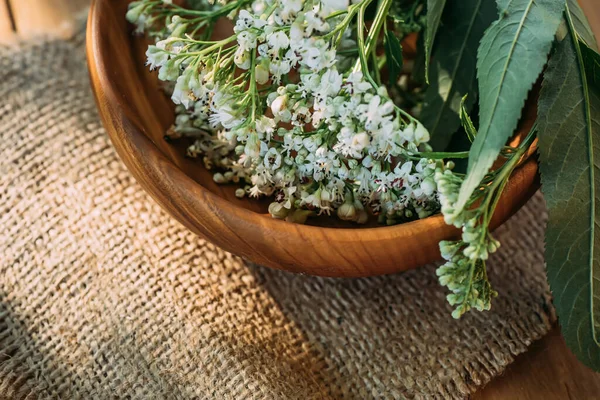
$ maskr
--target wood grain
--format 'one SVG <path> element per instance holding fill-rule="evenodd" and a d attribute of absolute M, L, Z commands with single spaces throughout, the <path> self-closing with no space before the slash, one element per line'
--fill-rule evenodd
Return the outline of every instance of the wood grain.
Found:
<path fill-rule="evenodd" d="M 162 207 L 192 231 L 208 239 L 226 250 L 255 262 L 275 268 L 315 275 L 343 277 L 368 276 L 398 272 L 423 265 L 439 258 L 438 244 L 440 240 L 456 237 L 459 233 L 455 228 L 447 226 L 440 215 L 392 227 L 343 227 L 333 218 L 314 219 L 320 226 L 299 225 L 273 219 L 266 214 L 266 202 L 259 203 L 249 200 L 238 200 L 233 194 L 234 188 L 216 185 L 201 163 L 185 157 L 184 145 L 175 146 L 162 139 L 173 119 L 172 106 L 157 85 L 155 76 L 144 68 L 143 50 L 148 44 L 131 36 L 131 28 L 124 19 L 127 3 L 120 0 L 93 1 L 88 27 L 88 56 L 91 78 L 101 117 L 117 151 L 138 181 Z M 497 227 L 525 203 L 537 188 L 537 162 L 532 156 L 513 176 L 499 205 L 493 224 Z M 535 118 L 535 110 L 531 106 L 520 129 L 527 130 Z"/>
<path fill-rule="evenodd" d="M 73 34 L 77 27 L 76 16 L 81 15 L 89 4 L 89 0 L 9 0 L 13 15 L 16 28 L 20 38 L 25 39 L 43 34 L 50 34 L 56 37 L 67 37 Z"/>
<path fill-rule="evenodd" d="M 580 363 L 568 349 L 557 326 L 545 338 L 532 344 L 527 352 L 519 356 L 503 375 L 494 380 L 473 397 L 473 400 L 504 400 L 508 399 L 531 400 L 563 400 L 570 399 L 575 400 L 600 399 L 600 374 L 594 372 Z"/>
<path fill-rule="evenodd" d="M 15 33 L 11 13 L 10 15 L 9 6 L 7 0 L 0 0 L 0 43 L 9 43 L 14 41 Z"/>

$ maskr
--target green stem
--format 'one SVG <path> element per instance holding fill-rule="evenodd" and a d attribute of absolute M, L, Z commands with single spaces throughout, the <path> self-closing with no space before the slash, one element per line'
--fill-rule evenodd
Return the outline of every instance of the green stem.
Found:
<path fill-rule="evenodd" d="M 348 26 L 363 4 L 364 3 L 369 3 L 373 0 L 363 0 L 363 2 L 351 5 L 347 10 L 345 18 L 337 25 L 335 29 L 323 36 L 323 40 L 327 40 L 333 37 L 337 34 L 342 34 L 343 32 Z"/>
<path fill-rule="evenodd" d="M 369 76 L 368 68 L 366 60 L 376 48 L 380 32 L 387 17 L 392 0 L 381 0 L 378 7 L 376 15 L 366 40 L 364 40 L 364 31 L 365 27 L 364 18 L 364 14 L 369 3 L 370 2 L 364 2 L 361 7 L 358 17 L 358 29 L 359 49 L 362 49 L 359 56 L 361 56 L 355 65 L 354 70 L 356 71 L 362 68 L 363 75 Z"/>
<path fill-rule="evenodd" d="M 498 203 L 502 193 L 504 190 L 512 173 L 519 163 L 522 157 L 529 148 L 535 139 L 538 126 L 534 125 L 528 135 L 520 145 L 515 153 L 511 157 L 509 161 L 501 167 L 501 173 L 495 178 L 493 183 L 490 188 L 489 194 L 485 201 L 486 213 L 484 220 L 487 229 Z"/>
<path fill-rule="evenodd" d="M 257 89 L 255 76 L 256 56 L 256 52 L 253 51 L 251 55 L 251 74 L 250 89 L 249 89 L 252 99 L 252 112 L 251 117 L 252 121 L 256 121 L 256 96 L 257 94 L 256 87 Z"/>
<path fill-rule="evenodd" d="M 465 151 L 461 152 L 423 152 L 417 153 L 420 157 L 425 158 L 436 160 L 437 159 L 466 159 L 469 155 L 469 151 Z"/>

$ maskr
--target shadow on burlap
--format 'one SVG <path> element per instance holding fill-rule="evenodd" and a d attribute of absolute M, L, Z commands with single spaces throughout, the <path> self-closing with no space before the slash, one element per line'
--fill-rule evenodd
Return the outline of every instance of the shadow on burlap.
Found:
<path fill-rule="evenodd" d="M 289 399 L 462 398 L 502 372 L 515 356 L 548 331 L 554 318 L 542 260 L 544 205 L 540 195 L 497 233 L 504 246 L 490 264 L 490 279 L 500 294 L 489 313 L 471 313 L 459 321 L 452 320 L 443 289 L 436 281 L 434 265 L 388 277 L 337 280 L 299 276 L 250 265 L 191 234 L 170 218 L 144 193 L 118 159 L 98 119 L 85 68 L 82 34 L 70 42 L 41 42 L 0 49 L 0 317 L 0 398 L 165 399 Z"/>

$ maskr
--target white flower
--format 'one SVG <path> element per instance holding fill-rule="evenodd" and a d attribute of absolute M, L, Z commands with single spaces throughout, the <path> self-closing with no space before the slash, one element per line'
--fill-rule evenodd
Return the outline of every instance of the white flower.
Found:
<path fill-rule="evenodd" d="M 322 139 L 321 137 L 317 135 L 313 135 L 306 138 L 301 141 L 303 145 L 308 151 L 312 153 L 317 151 L 318 150 L 322 143 Z"/>
<path fill-rule="evenodd" d="M 320 71 L 333 65 L 335 61 L 335 51 L 330 50 L 329 47 L 325 41 L 321 39 L 316 40 L 312 39 L 307 39 L 304 47 L 300 50 L 302 57 L 301 63 L 316 72 Z"/>
<path fill-rule="evenodd" d="M 282 19 L 286 20 L 291 18 L 301 11 L 304 5 L 304 0 L 287 0 L 282 2 L 283 9 L 282 7 L 281 13 Z"/>
<path fill-rule="evenodd" d="M 263 161 L 264 165 L 267 169 L 274 170 L 278 169 L 281 165 L 282 157 L 281 155 L 276 148 L 273 147 L 269 149 L 264 157 Z"/>
<path fill-rule="evenodd" d="M 257 48 L 257 35 L 250 31 L 246 30 L 239 33 L 237 37 L 238 43 L 240 47 L 244 51 L 248 51 Z"/>
<path fill-rule="evenodd" d="M 413 142 L 415 139 L 415 128 L 414 124 L 408 124 L 404 129 L 400 131 L 400 137 L 404 139 L 407 142 Z"/>
<path fill-rule="evenodd" d="M 385 120 L 389 120 L 389 114 L 393 111 L 394 107 L 392 101 L 387 101 L 383 104 L 381 104 L 381 97 L 377 95 L 370 100 L 368 107 L 365 117 L 366 115 L 365 127 L 368 129 L 373 129 L 384 122 Z"/>
<path fill-rule="evenodd" d="M 244 121 L 244 117 L 240 116 L 238 110 L 234 110 L 232 107 L 234 100 L 231 96 L 222 92 L 216 87 L 211 106 L 211 114 L 209 120 L 210 124 L 214 127 L 222 126 L 226 129 L 231 129 L 241 125 Z"/>
<path fill-rule="evenodd" d="M 265 26 L 267 22 L 258 18 L 250 13 L 249 11 L 245 10 L 241 10 L 240 12 L 234 28 L 234 32 L 238 33 L 249 29 L 253 27 L 256 28 L 261 28 Z"/>
<path fill-rule="evenodd" d="M 285 60 L 281 60 L 283 61 L 272 61 L 269 65 L 269 70 L 270 72 L 274 77 L 277 82 L 279 82 L 281 77 L 282 76 L 289 73 L 291 70 L 291 64 Z"/>
<path fill-rule="evenodd" d="M 313 153 L 309 154 L 306 158 L 308 162 L 312 164 L 313 178 L 317 181 L 321 181 L 328 174 L 334 169 L 332 168 L 339 166 L 339 160 L 336 153 L 328 150 L 326 147 L 320 147 Z"/>
<path fill-rule="evenodd" d="M 331 202 L 333 199 L 330 192 L 320 186 L 318 190 L 311 194 L 304 192 L 301 194 L 302 204 L 306 204 L 319 209 L 319 213 L 329 213 L 331 209 Z"/>
<path fill-rule="evenodd" d="M 196 99 L 197 99 L 192 88 L 199 85 L 195 81 L 194 72 L 191 68 L 187 68 L 185 72 L 178 78 L 172 96 L 172 101 L 176 104 L 182 104 L 185 108 L 189 108 Z"/>
<path fill-rule="evenodd" d="M 322 7 L 322 11 L 325 15 L 329 15 L 331 13 L 335 11 L 344 10 L 348 9 L 349 5 L 349 0 L 321 0 Z"/>
<path fill-rule="evenodd" d="M 371 177 L 372 177 L 371 173 L 369 169 L 361 166 L 355 174 L 356 179 L 359 183 L 358 193 L 366 194 L 370 191 Z"/>
<path fill-rule="evenodd" d="M 292 67 L 296 67 L 301 60 L 301 58 L 297 52 L 291 49 L 289 49 L 286 53 L 283 59 L 283 61 L 290 65 Z"/>
<path fill-rule="evenodd" d="M 302 87 L 305 93 L 303 93 L 303 97 L 307 97 L 307 94 L 311 94 L 317 92 L 320 86 L 321 80 L 320 76 L 316 74 L 303 74 L 301 77 Z"/>
<path fill-rule="evenodd" d="M 277 51 L 288 48 L 290 44 L 290 41 L 287 35 L 282 31 L 277 31 L 267 36 L 267 41 L 269 45 L 273 50 Z"/>
<path fill-rule="evenodd" d="M 430 136 L 428 130 L 420 123 L 416 123 L 416 127 L 414 135 L 414 139 L 417 144 L 429 142 Z"/>
<path fill-rule="evenodd" d="M 308 37 L 312 35 L 314 31 L 320 32 L 324 32 L 329 30 L 329 25 L 324 21 L 313 11 L 310 11 L 304 14 L 304 19 L 306 23 L 305 32 L 305 37 Z"/>
<path fill-rule="evenodd" d="M 323 74 L 321 78 L 320 87 L 320 94 L 323 96 L 328 96 L 333 97 L 337 95 L 341 89 L 343 80 L 342 75 L 338 73 L 336 69 L 327 69 Z"/>
<path fill-rule="evenodd" d="M 270 140 L 274 131 L 276 124 L 274 120 L 268 117 L 263 115 L 256 121 L 255 126 L 256 131 L 260 134 L 261 138 L 265 138 L 268 140 Z"/>
<path fill-rule="evenodd" d="M 368 146 L 370 142 L 370 138 L 369 137 L 364 131 L 353 136 L 351 144 L 351 148 L 358 153 L 361 153 Z"/>
<path fill-rule="evenodd" d="M 290 133 L 287 133 L 284 137 L 284 142 L 282 146 L 283 149 L 289 154 L 293 151 L 297 152 L 301 149 L 302 145 L 302 138 L 298 136 L 296 136 Z"/>
<path fill-rule="evenodd" d="M 297 49 L 302 41 L 305 37 L 305 32 L 303 24 L 301 19 L 296 19 L 290 28 L 290 34 L 291 46 L 293 49 Z"/>
<path fill-rule="evenodd" d="M 372 88 L 371 84 L 365 81 L 364 82 L 362 71 L 357 71 L 350 74 L 346 80 L 346 88 L 351 95 L 364 93 Z"/>
<path fill-rule="evenodd" d="M 250 68 L 251 64 L 251 55 L 249 51 L 239 46 L 235 53 L 234 60 L 235 64 L 241 69 L 246 70 Z"/>

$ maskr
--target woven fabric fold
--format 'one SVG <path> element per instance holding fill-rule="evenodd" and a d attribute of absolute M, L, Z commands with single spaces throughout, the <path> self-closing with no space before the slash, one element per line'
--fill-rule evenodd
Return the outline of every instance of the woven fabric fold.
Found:
<path fill-rule="evenodd" d="M 437 283 L 434 265 L 392 276 L 361 279 L 328 279 L 294 275 L 249 264 L 194 236 L 160 209 L 139 187 L 117 157 L 99 121 L 87 76 L 82 35 L 70 41 L 38 41 L 0 50 L 0 329 L 0 398 L 131 399 L 343 399 L 463 398 L 502 372 L 515 357 L 548 331 L 555 318 L 545 277 L 542 251 L 545 208 L 539 195 L 496 233 L 503 246 L 489 263 L 490 279 L 499 295 L 489 313 L 472 312 L 457 322 L 451 318 L 444 288 Z"/>

